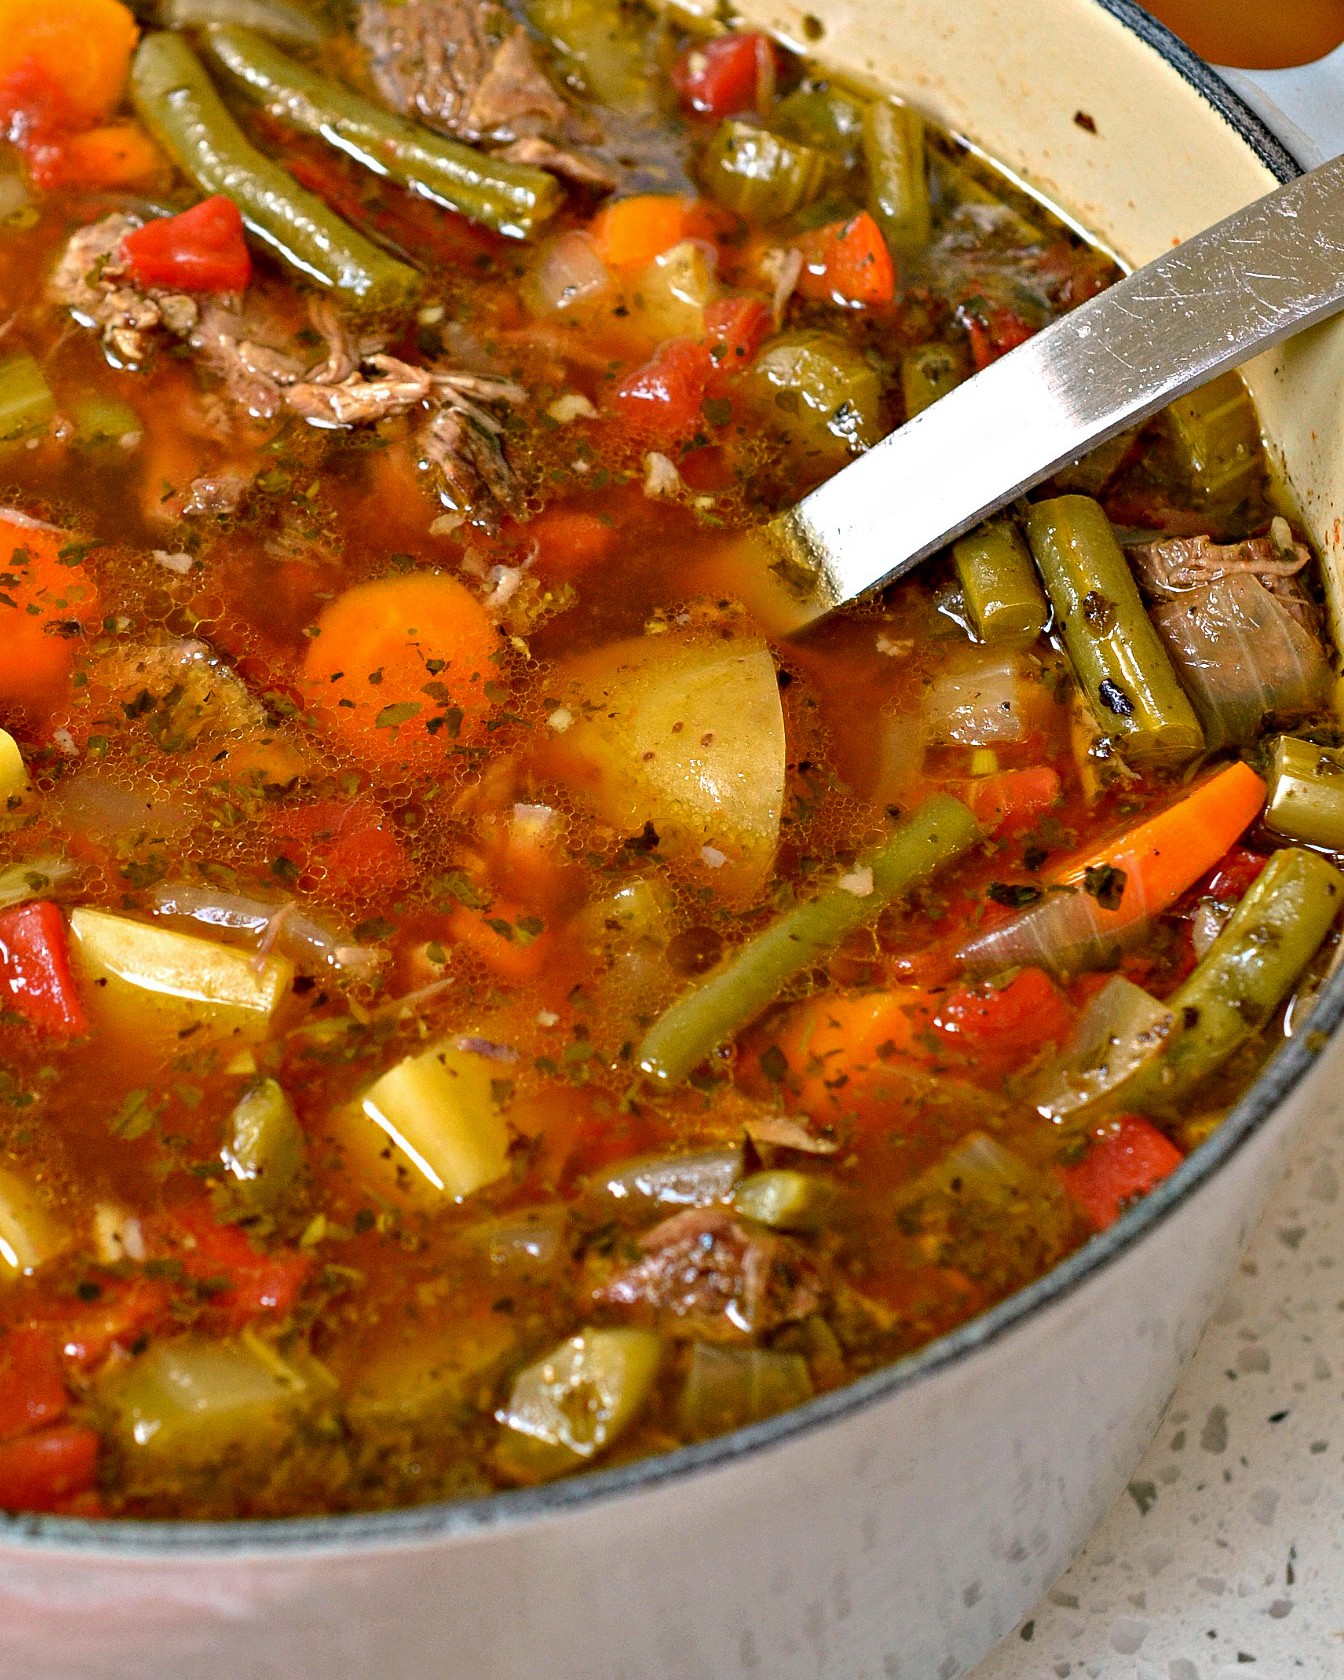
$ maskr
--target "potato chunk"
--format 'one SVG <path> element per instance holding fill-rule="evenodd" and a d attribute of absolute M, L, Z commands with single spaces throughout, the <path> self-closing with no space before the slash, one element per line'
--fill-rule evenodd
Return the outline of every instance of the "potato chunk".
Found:
<path fill-rule="evenodd" d="M 657 835 L 657 855 L 729 902 L 748 899 L 762 887 L 774 865 L 784 796 L 786 749 L 783 715 L 773 657 L 760 641 L 668 635 L 627 640 L 572 660 L 562 671 L 560 692 L 573 722 L 557 737 L 553 761 L 558 771 L 606 822 L 633 836 L 650 824 Z"/>

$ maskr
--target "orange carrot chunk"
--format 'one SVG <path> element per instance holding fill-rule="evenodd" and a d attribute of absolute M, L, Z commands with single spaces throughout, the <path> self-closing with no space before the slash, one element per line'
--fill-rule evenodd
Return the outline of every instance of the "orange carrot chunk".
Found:
<path fill-rule="evenodd" d="M 356 760 L 372 768 L 429 772 L 442 765 L 455 747 L 480 741 L 494 706 L 486 690 L 497 673 L 495 659 L 502 642 L 482 604 L 462 584 L 442 574 L 425 571 L 383 579 L 351 588 L 322 610 L 303 662 L 303 690 L 317 724 Z"/>
<path fill-rule="evenodd" d="M 591 226 L 591 233 L 598 256 L 609 267 L 640 268 L 685 238 L 689 205 L 685 199 L 668 195 L 643 194 L 610 202 L 599 211 Z"/>

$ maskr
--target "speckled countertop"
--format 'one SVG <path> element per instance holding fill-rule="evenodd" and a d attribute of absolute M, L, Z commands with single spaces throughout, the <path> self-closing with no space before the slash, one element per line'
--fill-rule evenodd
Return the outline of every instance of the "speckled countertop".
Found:
<path fill-rule="evenodd" d="M 1157 1438 L 1120 1501 L 1059 1585 L 970 1680 L 1344 1680 L 1344 1115 L 1334 1111 L 1311 1123 L 1191 1370 L 1175 1394 Z"/>

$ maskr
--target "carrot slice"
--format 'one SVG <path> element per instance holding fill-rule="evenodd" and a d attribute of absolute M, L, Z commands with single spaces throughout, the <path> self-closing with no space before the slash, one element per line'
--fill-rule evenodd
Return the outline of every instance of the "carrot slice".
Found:
<path fill-rule="evenodd" d="M 130 9 L 114 0 L 0 0 L 0 106 L 7 117 L 18 115 L 50 122 L 55 110 L 65 119 L 61 126 L 78 127 L 98 122 L 112 113 L 123 97 L 138 30 Z"/>
<path fill-rule="evenodd" d="M 97 619 L 98 594 L 90 577 L 68 549 L 68 538 L 44 528 L 0 521 L 0 684 L 0 698 L 42 711 L 60 702 L 74 662 L 74 643 L 64 631 L 66 626 L 85 626 Z"/>
<path fill-rule="evenodd" d="M 791 1011 L 775 1041 L 790 1071 L 788 1089 L 797 1107 L 820 1121 L 843 1115 L 869 1115 L 899 1096 L 906 1082 L 902 1074 L 928 1054 L 918 1040 L 933 1029 L 934 1011 L 932 995 L 920 988 L 904 987 L 881 991 L 808 1000 Z"/>
<path fill-rule="evenodd" d="M 685 238 L 689 206 L 685 199 L 668 195 L 642 194 L 610 202 L 600 210 L 591 225 L 591 233 L 598 255 L 607 266 L 632 268 L 641 267 Z"/>
<path fill-rule="evenodd" d="M 485 732 L 493 704 L 485 690 L 495 673 L 500 637 L 480 602 L 460 582 L 427 570 L 352 587 L 323 610 L 303 663 L 303 690 L 317 723 L 357 760 L 373 769 L 405 768 L 423 774 L 441 766 L 456 746 L 477 742 Z"/>

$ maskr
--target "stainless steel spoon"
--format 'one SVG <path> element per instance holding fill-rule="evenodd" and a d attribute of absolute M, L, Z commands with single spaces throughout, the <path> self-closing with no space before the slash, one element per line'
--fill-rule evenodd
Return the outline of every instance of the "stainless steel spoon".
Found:
<path fill-rule="evenodd" d="M 799 629 L 879 584 L 897 578 L 1067 463 L 1255 354 L 1344 309 L 1344 160 L 1343 156 L 1307 173 L 1145 266 L 1062 318 L 931 406 L 755 534 L 752 545 L 776 579 L 780 628 Z"/>

